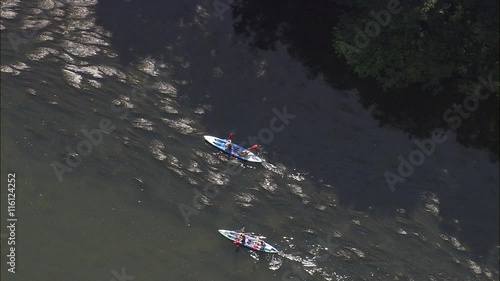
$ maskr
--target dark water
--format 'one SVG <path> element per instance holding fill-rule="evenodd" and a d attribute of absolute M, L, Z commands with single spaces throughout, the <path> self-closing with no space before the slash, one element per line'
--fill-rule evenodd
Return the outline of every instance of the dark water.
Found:
<path fill-rule="evenodd" d="M 311 78 L 307 69 L 278 44 L 275 52 L 250 48 L 246 37 L 234 33 L 230 10 L 218 17 L 212 1 L 195 1 L 159 4 L 153 1 L 46 1 L 2 1 L 2 195 L 6 194 L 6 171 L 17 172 L 16 274 L 6 272 L 6 229 L 2 228 L 2 280 L 498 280 L 498 163 L 490 161 L 488 152 L 464 147 L 451 138 L 437 147 L 404 183 L 399 183 L 392 193 L 383 175 L 387 171 L 397 172 L 399 154 L 407 158 L 416 146 L 404 131 L 383 126 L 361 102 L 359 91 L 336 89 L 319 77 Z M 239 143 L 261 134 L 259 155 L 267 161 L 255 165 L 213 155 L 215 149 L 203 141 L 203 134 L 223 136 L 233 130 Z M 217 229 L 236 229 L 241 227 L 264 234 L 283 253 L 275 256 L 256 254 L 236 247 L 217 233 Z M 113 127 L 81 162 L 59 180 L 51 164 L 79 160 L 67 154 L 87 137 L 83 132 L 92 131 L 108 120 Z M 271 137 L 264 134 L 277 112 L 284 109 L 295 117 Z M 179 208 L 192 208 L 199 207 L 186 221 Z M 219 187 L 200 197 L 208 183 Z M 2 196 L 2 225 L 6 224 L 5 200 Z M 242 169 L 237 175 L 227 171 L 228 165 Z"/>

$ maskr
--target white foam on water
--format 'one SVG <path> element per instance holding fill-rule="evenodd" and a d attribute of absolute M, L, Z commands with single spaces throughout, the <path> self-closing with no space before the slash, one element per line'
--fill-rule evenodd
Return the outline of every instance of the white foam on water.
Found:
<path fill-rule="evenodd" d="M 156 61 L 150 58 L 145 58 L 139 63 L 138 68 L 141 71 L 149 75 L 153 76 L 157 76 L 159 75 L 159 71 L 157 66 L 156 65 Z"/>
<path fill-rule="evenodd" d="M 469 260 L 467 261 L 470 269 L 476 274 L 481 274 L 482 272 L 482 270 L 480 266 L 475 262 L 471 260 Z"/>
<path fill-rule="evenodd" d="M 259 183 L 260 186 L 264 189 L 271 192 L 275 192 L 278 188 L 278 184 L 274 183 L 270 173 L 266 173 L 264 176 L 264 177 Z"/>
<path fill-rule="evenodd" d="M 43 10 L 50 10 L 55 8 L 57 7 L 64 3 L 62 3 L 58 1 L 48 0 L 42 0 L 37 2 L 37 7 Z"/>
<path fill-rule="evenodd" d="M 287 175 L 287 177 L 297 181 L 303 181 L 305 180 L 305 176 L 303 175 L 306 175 L 299 172 L 298 172 L 294 174 L 291 174 Z"/>
<path fill-rule="evenodd" d="M 124 73 L 117 69 L 111 66 L 101 65 L 99 65 L 97 66 L 100 71 L 101 72 L 106 75 L 112 77 L 117 77 L 122 80 L 126 79 L 126 75 Z"/>
<path fill-rule="evenodd" d="M 80 66 L 69 64 L 65 66 L 65 68 L 74 72 L 83 73 L 81 74 L 86 74 L 90 75 L 95 78 L 103 78 L 103 76 L 101 72 L 97 66 Z"/>
<path fill-rule="evenodd" d="M 78 89 L 81 89 L 81 85 L 83 77 L 81 75 L 69 70 L 65 69 L 63 69 L 63 76 L 70 85 Z"/>
<path fill-rule="evenodd" d="M 286 185 L 290 186 L 289 187 L 292 193 L 302 198 L 304 204 L 305 204 L 309 203 L 309 199 L 310 197 L 304 193 L 302 187 L 296 184 L 290 184 L 292 183 Z"/>
<path fill-rule="evenodd" d="M 67 18 L 72 19 L 83 19 L 91 15 L 91 12 L 88 7 L 82 6 L 72 6 L 68 9 L 68 13 Z"/>
<path fill-rule="evenodd" d="M 131 121 L 133 127 L 142 129 L 148 131 L 154 131 L 155 125 L 154 123 L 144 118 L 136 118 Z"/>
<path fill-rule="evenodd" d="M 194 123 L 193 122 L 193 121 L 186 118 L 182 118 L 177 120 L 174 120 L 166 118 L 162 118 L 162 121 L 167 124 L 171 127 L 175 129 L 180 133 L 185 134 L 193 134 L 196 130 L 188 124 Z"/>
<path fill-rule="evenodd" d="M 10 73 L 14 75 L 19 75 L 20 73 L 20 71 L 16 70 L 11 67 L 6 65 L 2 65 L 0 69 L 1 69 L 1 72 L 6 73 Z"/>
<path fill-rule="evenodd" d="M 31 60 L 35 61 L 39 61 L 45 58 L 46 57 L 50 54 L 56 55 L 60 53 L 59 52 L 52 48 L 42 47 L 35 50 L 35 51 L 27 55 L 27 57 Z"/>
<path fill-rule="evenodd" d="M 266 169 L 279 175 L 283 177 L 284 177 L 286 169 L 286 167 L 285 166 L 280 164 L 276 165 L 271 164 L 271 163 L 263 161 L 262 164 Z"/>
<path fill-rule="evenodd" d="M 163 111 L 172 114 L 178 114 L 179 112 L 175 107 L 170 104 L 170 102 L 166 101 L 160 101 L 164 104 L 159 108 Z"/>
<path fill-rule="evenodd" d="M 149 147 L 150 151 L 156 159 L 160 160 L 161 161 L 165 160 L 168 157 L 163 153 L 162 149 L 164 149 L 164 144 L 157 140 L 153 140 Z"/>
<path fill-rule="evenodd" d="M 194 113 L 199 114 L 203 114 L 205 113 L 205 109 L 203 108 L 199 107 L 195 109 Z"/>
<path fill-rule="evenodd" d="M 8 9 L 4 9 L 2 6 L 1 14 L 1 18 L 6 19 L 13 19 L 15 18 L 17 14 L 18 13 L 13 10 Z"/>
<path fill-rule="evenodd" d="M 198 162 L 194 161 L 195 160 L 190 160 L 189 164 L 187 169 L 191 172 L 196 173 L 201 173 L 202 171 L 199 167 L 199 166 Z"/>
<path fill-rule="evenodd" d="M 20 1 L 21 0 L 4 0 L 0 2 L 1 12 L 1 18 L 4 19 L 13 19 L 17 16 L 17 12 L 15 8 L 19 5 Z"/>
<path fill-rule="evenodd" d="M 177 97 L 177 89 L 171 84 L 167 82 L 163 81 L 162 82 L 158 82 L 153 85 L 153 86 L 157 91 L 161 93 L 166 94 L 172 97 Z"/>
<path fill-rule="evenodd" d="M 218 185 L 228 185 L 229 183 L 229 178 L 221 173 L 217 172 L 209 171 L 208 172 L 207 178 L 209 182 Z"/>
<path fill-rule="evenodd" d="M 32 19 L 30 20 L 24 20 L 22 25 L 21 28 L 27 30 L 36 30 L 47 27 L 47 26 L 52 22 L 46 19 Z"/>
<path fill-rule="evenodd" d="M 92 87 L 97 88 L 101 88 L 102 84 L 98 81 L 91 79 L 89 79 L 88 82 Z"/>
<path fill-rule="evenodd" d="M 111 44 L 105 40 L 109 39 L 108 38 L 104 39 L 102 39 L 103 35 L 100 33 L 93 31 L 82 31 L 80 32 L 80 36 L 78 39 L 79 42 L 83 44 L 88 44 L 105 46 L 109 46 Z"/>
<path fill-rule="evenodd" d="M 183 178 L 187 178 L 187 174 L 181 169 L 173 167 L 169 165 L 168 164 L 167 168 L 172 171 L 176 173 L 179 176 Z"/>
<path fill-rule="evenodd" d="M 130 101 L 130 96 L 120 95 L 118 99 L 113 100 L 112 103 L 119 106 L 123 106 L 126 108 L 134 108 L 134 106 Z"/>
<path fill-rule="evenodd" d="M 101 50 L 99 47 L 91 45 L 87 45 L 83 44 L 73 41 L 68 40 L 64 40 L 62 45 L 68 52 L 74 56 L 78 57 L 83 58 L 89 57 L 97 55 L 100 50 Z"/>
<path fill-rule="evenodd" d="M 96 0 L 63 0 L 64 3 L 79 6 L 92 6 L 96 5 L 98 1 Z"/>
<path fill-rule="evenodd" d="M 362 258 L 366 257 L 365 256 L 364 252 L 363 252 L 360 250 L 354 247 L 348 247 L 351 251 L 355 253 L 358 257 Z"/>
<path fill-rule="evenodd" d="M 22 71 L 20 70 L 28 70 L 31 68 L 23 62 L 17 62 L 12 64 L 11 65 L 12 68 Z"/>
<path fill-rule="evenodd" d="M 246 207 L 251 207 L 253 202 L 257 199 L 256 198 L 254 195 L 247 193 L 238 193 L 234 195 L 234 200 L 240 205 L 242 205 Z"/>
<path fill-rule="evenodd" d="M 396 232 L 402 235 L 407 235 L 407 232 L 404 230 L 400 228 L 399 228 L 395 231 L 398 231 Z"/>
<path fill-rule="evenodd" d="M 167 157 L 168 158 L 168 162 L 171 166 L 181 169 L 183 168 L 182 165 L 178 159 L 179 158 L 177 158 L 173 155 L 172 154 L 168 154 Z"/>

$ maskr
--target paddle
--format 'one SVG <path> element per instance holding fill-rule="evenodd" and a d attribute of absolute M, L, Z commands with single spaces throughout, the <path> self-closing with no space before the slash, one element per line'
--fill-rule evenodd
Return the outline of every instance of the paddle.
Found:
<path fill-rule="evenodd" d="M 248 150 L 253 149 L 256 149 L 258 146 L 258 144 L 255 144 L 250 147 L 246 149 Z"/>

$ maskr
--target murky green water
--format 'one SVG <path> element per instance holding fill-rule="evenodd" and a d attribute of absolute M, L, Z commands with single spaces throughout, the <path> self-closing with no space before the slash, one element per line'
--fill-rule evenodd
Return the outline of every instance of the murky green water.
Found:
<path fill-rule="evenodd" d="M 97 24 L 95 12 L 102 4 L 95 1 L 2 1 L 2 226 L 6 223 L 6 172 L 16 172 L 17 185 L 16 274 L 6 272 L 6 227 L 2 227 L 2 280 L 487 280 L 498 280 L 498 163 L 490 163 L 486 153 L 462 147 L 451 140 L 441 145 L 408 180 L 391 193 L 383 176 L 385 171 L 397 169 L 399 154 L 406 156 L 415 148 L 412 141 L 399 131 L 379 127 L 368 111 L 359 105 L 353 93 L 333 89 L 320 80 L 310 80 L 299 62 L 292 60 L 282 48 L 273 53 L 250 50 L 242 39 L 233 34 L 230 19 L 220 21 L 210 1 L 169 4 L 159 37 L 167 36 L 162 54 L 134 58 L 135 62 L 119 56 L 113 33 Z M 240 142 L 261 134 L 259 155 L 267 161 L 256 165 L 214 155 L 215 149 L 203 141 L 204 134 L 224 137 L 230 131 L 237 132 L 233 140 Z M 217 233 L 217 229 L 238 229 L 243 226 L 264 236 L 283 253 L 273 256 L 258 254 L 237 248 Z M 68 152 L 89 139 L 85 134 L 103 125 L 114 126 L 73 169 L 57 176 L 53 166 L 78 162 L 79 155 L 68 156 Z M 267 137 L 263 131 L 284 107 L 294 116 L 282 130 Z M 229 164 L 242 171 L 232 175 L 226 168 Z M 180 207 L 196 212 L 183 218 Z M 203 191 L 207 183 L 216 186 L 215 190 Z M 136 46 L 152 40 L 136 38 Z M 175 17 L 176 13 L 188 13 L 190 17 Z M 146 29 L 143 36 L 153 36 Z"/>

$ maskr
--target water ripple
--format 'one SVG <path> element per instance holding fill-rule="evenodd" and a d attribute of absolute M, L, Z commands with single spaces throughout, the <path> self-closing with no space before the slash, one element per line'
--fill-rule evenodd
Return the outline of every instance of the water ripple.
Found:
<path fill-rule="evenodd" d="M 113 100 L 112 103 L 118 106 L 123 106 L 126 108 L 134 108 L 134 106 L 130 101 L 130 96 L 120 95 L 118 99 Z"/>
<path fill-rule="evenodd" d="M 253 206 L 252 202 L 256 200 L 256 197 L 253 195 L 249 193 L 237 193 L 239 194 L 235 194 L 234 198 L 237 204 L 244 207 L 251 207 Z"/>
<path fill-rule="evenodd" d="M 20 2 L 20 0 L 4 0 L 0 2 L 1 12 L 1 19 L 14 19 L 17 15 L 17 11 L 14 9 L 10 9 L 17 7 Z"/>
<path fill-rule="evenodd" d="M 98 66 L 98 67 L 100 71 L 106 75 L 112 77 L 114 76 L 120 79 L 118 81 L 125 82 L 126 76 L 124 73 L 117 69 L 111 66 L 101 65 Z"/>
<path fill-rule="evenodd" d="M 63 69 L 63 76 L 67 81 L 70 85 L 78 89 L 81 89 L 82 75 L 81 75 L 69 70 Z"/>
<path fill-rule="evenodd" d="M 275 192 L 278 188 L 278 186 L 277 184 L 273 182 L 273 180 L 269 174 L 268 174 L 264 176 L 263 181 L 262 179 L 259 183 L 262 188 L 266 190 L 271 192 Z"/>
<path fill-rule="evenodd" d="M 150 150 L 154 157 L 159 160 L 161 161 L 167 158 L 167 156 L 163 153 L 162 149 L 166 148 L 165 147 L 161 142 L 157 140 L 153 140 L 150 146 Z"/>
<path fill-rule="evenodd" d="M 154 88 L 161 93 L 166 94 L 167 94 L 172 97 L 177 97 L 177 89 L 173 86 L 170 84 L 166 82 L 159 82 L 154 84 Z"/>
<path fill-rule="evenodd" d="M 158 76 L 159 72 L 159 70 L 157 66 L 156 65 L 154 60 L 150 58 L 146 58 L 148 59 L 143 59 L 138 66 L 138 69 L 147 74 L 153 76 Z"/>
<path fill-rule="evenodd" d="M 58 51 L 52 48 L 44 47 L 42 47 L 37 49 L 31 53 L 26 56 L 31 60 L 35 61 L 39 61 L 43 59 L 49 55 L 50 54 L 54 55 L 58 55 L 59 53 Z"/>
<path fill-rule="evenodd" d="M 166 124 L 182 133 L 183 134 L 192 134 L 196 130 L 188 124 L 193 124 L 193 121 L 189 119 L 185 118 L 181 118 L 176 120 L 166 119 L 168 118 L 162 118 L 162 119 Z"/>
<path fill-rule="evenodd" d="M 203 171 L 199 168 L 199 164 L 195 161 L 191 160 L 187 169 L 191 172 L 196 173 L 200 173 Z"/>
<path fill-rule="evenodd" d="M 292 193 L 298 196 L 303 199 L 303 203 L 306 204 L 309 202 L 309 195 L 308 197 L 305 193 L 304 195 L 302 188 L 298 185 L 294 184 L 288 184 L 288 185 L 290 188 Z"/>
<path fill-rule="evenodd" d="M 154 131 L 154 126 L 156 125 L 152 122 L 144 118 L 135 118 L 137 119 L 132 119 L 131 122 L 133 127 L 142 129 L 148 131 Z"/>
<path fill-rule="evenodd" d="M 86 57 L 95 56 L 100 50 L 100 48 L 96 46 L 83 44 L 68 40 L 64 40 L 62 45 L 69 53 L 75 56 L 83 58 Z"/>
<path fill-rule="evenodd" d="M 76 72 L 90 75 L 95 78 L 103 78 L 103 76 L 101 72 L 97 66 L 78 66 L 69 64 L 65 66 L 65 69 L 70 70 L 74 72 Z"/>

